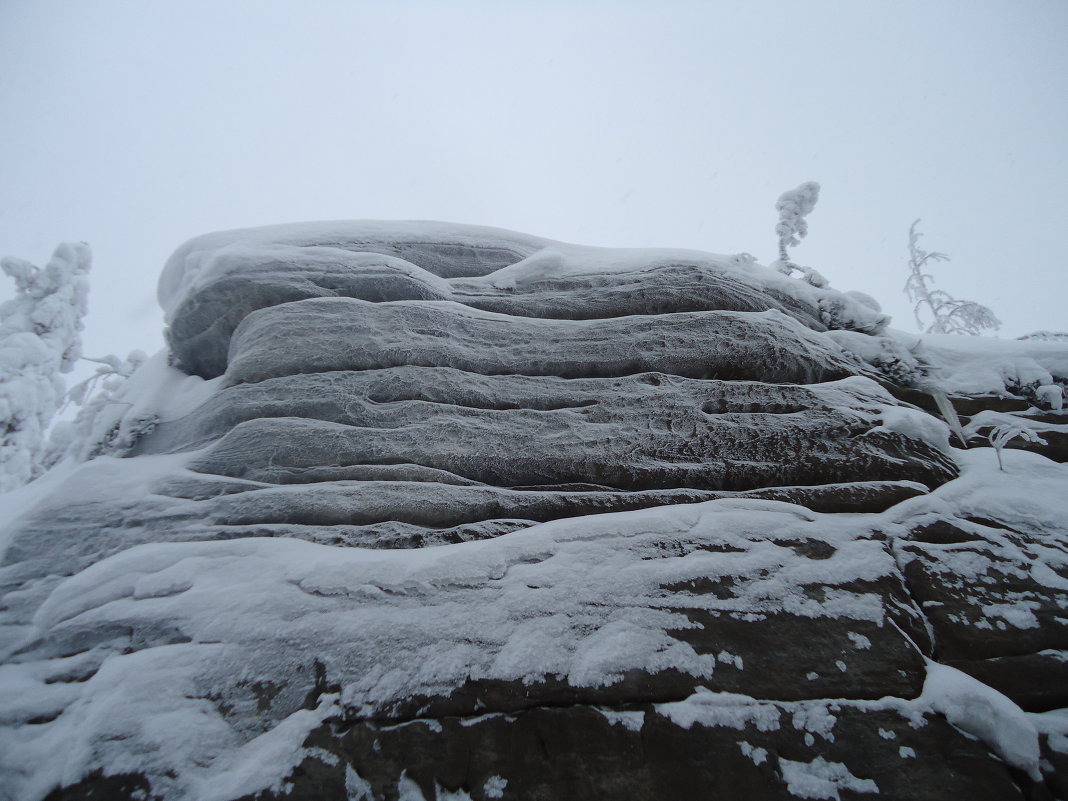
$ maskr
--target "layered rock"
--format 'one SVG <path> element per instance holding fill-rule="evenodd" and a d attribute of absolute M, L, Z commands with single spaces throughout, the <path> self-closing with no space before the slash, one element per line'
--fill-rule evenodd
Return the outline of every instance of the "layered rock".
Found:
<path fill-rule="evenodd" d="M 1018 473 L 993 474 L 977 454 L 952 451 L 945 424 L 894 397 L 882 316 L 844 295 L 791 280 L 742 258 L 677 251 L 615 251 L 580 248 L 496 230 L 434 224 L 331 223 L 209 235 L 182 246 L 160 281 L 173 368 L 156 361 L 131 383 L 124 426 L 144 431 L 125 455 L 62 468 L 28 491 L 1 568 L 5 706 L 0 764 L 17 798 L 423 798 L 781 798 L 792 797 L 1011 798 L 1058 789 L 1064 737 L 1057 721 L 1068 679 L 1068 533 L 1057 494 L 1066 469 L 1037 454 L 1016 453 Z M 983 683 L 930 682 L 935 661 Z M 1022 731 L 1015 745 L 991 731 Z"/>

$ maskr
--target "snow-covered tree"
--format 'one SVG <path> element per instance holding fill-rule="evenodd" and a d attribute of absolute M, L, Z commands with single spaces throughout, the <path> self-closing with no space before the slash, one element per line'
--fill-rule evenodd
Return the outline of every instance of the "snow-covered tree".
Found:
<path fill-rule="evenodd" d="M 1006 444 L 1016 437 L 1020 437 L 1027 441 L 1037 444 L 1046 445 L 1046 441 L 1033 431 L 1015 424 L 1002 424 L 993 428 L 988 435 L 988 440 L 995 451 L 1000 472 L 1004 470 L 1001 453 Z"/>
<path fill-rule="evenodd" d="M 949 255 L 939 252 L 928 252 L 917 244 L 922 234 L 916 229 L 921 220 L 916 219 L 909 229 L 909 275 L 904 290 L 914 305 L 914 313 L 918 326 L 927 333 L 979 335 L 985 329 L 996 330 L 1002 325 L 990 308 L 976 302 L 957 300 L 946 292 L 930 287 L 934 282 L 933 276 L 924 270 L 930 262 L 949 261 Z M 931 319 L 930 324 L 924 324 L 923 310 Z"/>
<path fill-rule="evenodd" d="M 804 280 L 813 285 L 819 287 L 828 285 L 826 279 L 812 268 L 795 264 L 789 258 L 787 247 L 796 247 L 808 232 L 806 217 L 814 208 L 819 196 L 820 186 L 815 182 L 806 182 L 780 195 L 775 205 L 780 217 L 775 228 L 778 238 L 779 259 L 770 266 L 789 276 L 795 271 L 801 272 Z"/>
<path fill-rule="evenodd" d="M 155 419 L 128 419 L 128 404 L 118 397 L 127 380 L 148 358 L 143 351 L 134 350 L 123 360 L 111 354 L 102 358 L 84 358 L 100 365 L 92 376 L 73 386 L 65 395 L 65 404 L 73 403 L 81 407 L 73 420 L 59 422 L 53 427 L 44 458 L 44 465 L 49 468 L 65 458 L 83 461 L 102 454 L 119 454 L 125 452 L 137 438 L 155 426 Z"/>
<path fill-rule="evenodd" d="M 43 269 L 23 260 L 9 257 L 0 260 L 2 270 L 16 282 L 16 297 L 0 305 L 0 492 L 11 490 L 29 481 L 41 471 L 47 432 L 64 395 L 64 383 L 60 374 L 70 372 L 81 355 L 82 320 L 87 310 L 91 253 L 85 243 L 66 243 L 59 245 Z"/>

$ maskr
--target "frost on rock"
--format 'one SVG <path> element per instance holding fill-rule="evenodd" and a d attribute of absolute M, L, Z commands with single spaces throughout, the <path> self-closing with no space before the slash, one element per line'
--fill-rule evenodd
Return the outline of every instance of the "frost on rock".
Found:
<path fill-rule="evenodd" d="M 985 387 L 995 355 L 1037 387 L 1062 384 L 1063 345 L 1024 341 L 992 354 L 901 342 L 872 303 L 787 277 L 741 256 L 584 248 L 491 229 L 428 223 L 352 222 L 277 227 L 209 235 L 183 245 L 167 265 L 159 291 L 168 315 L 170 352 L 108 368 L 124 376 L 97 405 L 80 443 L 104 443 L 84 465 L 70 461 L 5 497 L 0 541 L 0 777 L 14 800 L 41 801 L 60 787 L 66 799 L 537 798 L 844 797 L 880 790 L 888 798 L 1004 800 L 1021 792 L 996 740 L 972 739 L 960 695 L 923 695 L 934 655 L 1034 716 L 1068 705 L 1063 610 L 1068 607 L 1067 467 L 1039 454 L 1005 450 L 1002 473 L 990 454 L 950 447 L 946 425 L 897 397 L 914 376 L 957 369 Z M 1065 735 L 1045 722 L 1041 770 Z M 989 707 L 1015 726 L 1021 718 L 995 702 Z"/>
<path fill-rule="evenodd" d="M 605 321 L 630 315 L 655 316 L 706 311 L 754 313 L 775 310 L 818 332 L 830 325 L 867 331 L 884 329 L 888 319 L 864 303 L 828 288 L 811 286 L 754 263 L 752 259 L 681 250 L 620 250 L 569 245 L 497 229 L 455 225 L 364 221 L 276 226 L 206 235 L 186 243 L 169 259 L 160 283 L 159 297 L 169 323 L 168 336 L 176 362 L 189 372 L 211 378 L 225 371 L 230 336 L 244 318 L 256 310 L 309 299 L 348 298 L 376 303 L 416 302 L 426 312 L 433 302 L 450 301 L 467 308 L 469 319 L 501 319 L 472 313 L 474 309 L 533 321 L 531 331 L 560 329 L 544 321 Z M 520 332 L 521 319 L 511 319 L 511 327 Z M 563 325 L 563 331 L 576 331 L 582 327 Z"/>

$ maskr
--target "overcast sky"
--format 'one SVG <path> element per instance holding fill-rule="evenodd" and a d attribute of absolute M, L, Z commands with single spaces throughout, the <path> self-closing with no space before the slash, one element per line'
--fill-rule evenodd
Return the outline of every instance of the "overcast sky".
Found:
<path fill-rule="evenodd" d="M 215 230 L 303 220 L 359 218 L 432 219 L 491 225 L 585 245 L 690 247 L 720 253 L 750 252 L 765 263 L 775 258 L 775 200 L 781 192 L 809 179 L 823 185 L 807 238 L 793 260 L 818 268 L 836 288 L 875 295 L 900 329 L 915 330 L 904 295 L 907 227 L 920 216 L 927 246 L 954 257 L 935 269 L 940 289 L 991 306 L 1004 321 L 1001 337 L 1068 327 L 1068 280 L 1063 243 L 1068 212 L 1068 2 L 1061 0 L 877 2 L 436 2 L 0 0 L 0 252 L 43 263 L 59 240 L 87 240 L 96 254 L 86 353 L 153 351 L 163 343 L 154 285 L 166 256 L 191 236 Z M 3 277 L 0 299 L 13 291 Z"/>

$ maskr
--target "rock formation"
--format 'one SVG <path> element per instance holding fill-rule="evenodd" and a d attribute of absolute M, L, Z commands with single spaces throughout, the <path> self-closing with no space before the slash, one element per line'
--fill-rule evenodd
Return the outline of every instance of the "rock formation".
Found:
<path fill-rule="evenodd" d="M 1055 342 L 1002 346 L 1001 396 L 1016 393 L 1015 410 L 973 400 L 966 432 L 981 436 L 1002 417 L 1053 436 L 1035 452 L 1016 450 L 1000 473 L 989 450 L 955 448 L 924 390 L 985 394 L 961 379 L 935 380 L 974 352 L 940 340 L 923 353 L 902 344 L 879 312 L 847 295 L 784 277 L 742 256 L 581 248 L 498 230 L 427 223 L 331 223 L 209 234 L 179 248 L 160 279 L 170 347 L 130 380 L 123 406 L 102 423 L 101 438 L 132 443 L 120 454 L 62 466 L 12 497 L 0 583 L 0 774 L 15 799 L 569 799 L 790 798 L 999 799 L 1068 797 L 1068 695 L 1068 529 L 1060 413 L 1027 411 L 1068 379 L 1068 348 Z"/>

